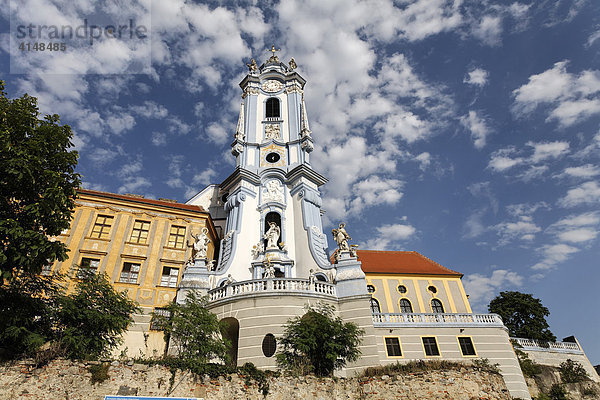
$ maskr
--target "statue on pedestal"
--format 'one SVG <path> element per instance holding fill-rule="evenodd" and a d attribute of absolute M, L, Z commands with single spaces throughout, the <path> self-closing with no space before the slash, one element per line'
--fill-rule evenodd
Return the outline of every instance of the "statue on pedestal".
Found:
<path fill-rule="evenodd" d="M 351 238 L 345 229 L 345 223 L 340 223 L 338 229 L 333 228 L 332 232 L 334 239 L 336 242 L 340 251 L 350 251 L 350 249 L 347 241 L 352 239 Z"/>
<path fill-rule="evenodd" d="M 207 257 L 208 244 L 211 242 L 207 234 L 208 232 L 208 228 L 204 227 L 198 235 L 190 234 L 195 240 L 193 245 L 194 249 L 194 259 L 206 259 Z"/>

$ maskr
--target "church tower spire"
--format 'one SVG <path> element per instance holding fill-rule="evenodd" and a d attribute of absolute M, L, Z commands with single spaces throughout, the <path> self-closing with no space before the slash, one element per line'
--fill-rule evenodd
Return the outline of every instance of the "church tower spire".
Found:
<path fill-rule="evenodd" d="M 291 278 L 306 278 L 311 274 L 320 273 L 326 276 L 331 266 L 327 253 L 328 243 L 322 228 L 320 187 L 328 180 L 311 167 L 310 154 L 314 148 L 303 94 L 306 80 L 296 72 L 297 64 L 293 58 L 287 65 L 279 60 L 276 47 L 272 45 L 270 58 L 259 67 L 254 58 L 247 64 L 249 71 L 240 84 L 242 92 L 239 118 L 231 145 L 233 155 L 236 159 L 236 170 L 212 191 L 212 203 L 207 207 L 215 210 L 215 201 L 220 202 L 225 218 L 218 262 L 214 271 L 222 280 L 229 275 L 236 281 L 263 278 L 266 273 Z M 203 192 L 189 202 L 200 202 Z"/>

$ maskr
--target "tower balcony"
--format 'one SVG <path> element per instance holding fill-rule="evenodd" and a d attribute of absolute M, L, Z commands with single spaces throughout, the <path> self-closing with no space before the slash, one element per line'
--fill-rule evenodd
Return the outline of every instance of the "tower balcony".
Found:
<path fill-rule="evenodd" d="M 301 294 L 309 296 L 331 299 L 336 299 L 336 290 L 335 285 L 320 281 L 311 281 L 307 279 L 291 278 L 269 278 L 236 282 L 220 287 L 213 289 L 208 292 L 209 302 L 212 303 L 235 298 L 266 295 L 266 296 L 279 295 L 296 295 Z"/>
<path fill-rule="evenodd" d="M 375 327 L 504 327 L 503 323 L 499 315 L 495 314 L 479 314 L 457 313 L 374 313 L 372 318 Z"/>

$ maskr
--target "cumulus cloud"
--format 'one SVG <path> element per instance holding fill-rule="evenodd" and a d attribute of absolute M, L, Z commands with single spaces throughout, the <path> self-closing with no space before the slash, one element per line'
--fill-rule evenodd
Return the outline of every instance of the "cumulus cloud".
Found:
<path fill-rule="evenodd" d="M 490 131 L 489 127 L 488 127 L 486 122 L 476 111 L 470 110 L 468 114 L 460 118 L 460 122 L 466 129 L 470 131 L 471 136 L 474 142 L 474 146 L 478 149 L 480 149 L 484 147 L 486 143 L 486 139 Z"/>
<path fill-rule="evenodd" d="M 579 249 L 564 243 L 556 243 L 558 244 L 544 245 L 540 250 L 543 255 L 543 259 L 531 267 L 533 270 L 544 271 L 550 270 L 555 268 L 557 264 L 564 262 L 570 255 L 579 251 Z"/>
<path fill-rule="evenodd" d="M 530 76 L 528 82 L 513 91 L 514 99 L 513 111 L 520 116 L 533 112 L 538 106 L 545 105 L 549 111 L 547 121 L 555 120 L 563 127 L 567 127 L 600 113 L 600 70 L 585 70 L 578 74 L 574 74 L 567 72 L 568 61 L 562 61 L 554 64 L 552 68 L 538 74 Z"/>
<path fill-rule="evenodd" d="M 505 222 L 495 225 L 494 228 L 500 237 L 498 244 L 502 246 L 507 244 L 514 240 L 529 241 L 533 240 L 535 236 L 534 234 L 540 232 L 542 229 L 538 226 L 527 217 L 521 217 L 521 220 L 512 222 Z"/>
<path fill-rule="evenodd" d="M 558 204 L 563 207 L 573 207 L 588 204 L 596 204 L 600 202 L 600 187 L 596 181 L 588 181 L 570 189 L 568 191 L 566 195 L 558 200 Z"/>
<path fill-rule="evenodd" d="M 489 73 L 485 70 L 481 68 L 475 68 L 468 72 L 467 77 L 466 75 L 462 82 L 472 85 L 480 87 L 487 85 Z"/>
<path fill-rule="evenodd" d="M 530 141 L 525 144 L 533 151 L 528 155 L 526 149 L 517 150 L 513 147 L 506 148 L 497 150 L 491 154 L 491 158 L 487 167 L 496 172 L 504 172 L 518 165 L 528 166 L 526 170 L 517 175 L 518 179 L 528 182 L 536 178 L 543 176 L 545 172 L 549 170 L 548 165 L 539 165 L 540 163 L 552 161 L 563 157 L 569 153 L 569 143 L 565 141 L 543 142 L 534 142 Z"/>
<path fill-rule="evenodd" d="M 401 224 L 391 224 L 383 225 L 377 228 L 377 236 L 374 238 L 369 240 L 364 244 L 364 248 L 375 250 L 387 250 L 391 244 L 396 243 L 410 239 L 416 234 L 416 230 L 412 225 L 399 223 Z"/>
<path fill-rule="evenodd" d="M 499 44 L 501 38 L 502 30 L 502 18 L 499 16 L 489 15 L 485 15 L 481 20 L 481 21 L 472 28 L 472 33 L 475 37 L 479 39 L 484 43 L 491 46 Z"/>
<path fill-rule="evenodd" d="M 504 269 L 496 269 L 488 276 L 477 273 L 466 276 L 463 280 L 466 291 L 472 304 L 476 306 L 481 306 L 488 303 L 501 290 L 506 290 L 511 287 L 520 287 L 523 282 L 523 277 L 516 272 Z"/>

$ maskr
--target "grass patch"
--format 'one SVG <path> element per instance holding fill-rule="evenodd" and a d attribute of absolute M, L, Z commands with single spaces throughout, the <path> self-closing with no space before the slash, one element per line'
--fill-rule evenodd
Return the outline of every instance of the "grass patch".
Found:
<path fill-rule="evenodd" d="M 476 368 L 488 372 L 498 374 L 499 372 L 497 365 L 491 365 L 487 359 L 477 359 L 471 364 L 442 360 L 434 360 L 426 361 L 422 360 L 410 361 L 406 363 L 402 363 L 398 362 L 394 364 L 389 364 L 384 366 L 370 367 L 364 370 L 361 377 L 369 377 L 385 375 L 402 375 L 414 373 L 421 373 L 430 371 L 447 370 L 451 370 L 472 369 Z"/>
<path fill-rule="evenodd" d="M 106 363 L 100 363 L 102 364 L 89 365 L 88 370 L 91 374 L 91 378 L 90 380 L 92 384 L 101 383 L 109 378 L 108 369 L 109 371 L 110 364 Z"/>

